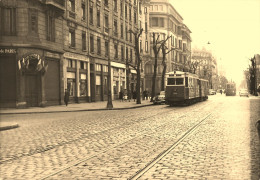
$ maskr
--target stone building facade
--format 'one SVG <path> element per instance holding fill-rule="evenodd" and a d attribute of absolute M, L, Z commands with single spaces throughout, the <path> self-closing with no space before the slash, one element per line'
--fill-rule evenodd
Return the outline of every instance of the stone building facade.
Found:
<path fill-rule="evenodd" d="M 151 56 L 145 63 L 144 69 L 145 73 L 145 84 L 146 89 L 151 92 L 152 86 L 152 80 L 154 64 L 152 45 L 153 31 L 156 35 L 156 37 L 160 34 L 159 41 L 165 40 L 168 36 L 169 38 L 166 43 L 168 50 L 173 49 L 171 52 L 166 55 L 167 72 L 175 70 L 185 71 L 188 67 L 188 62 L 190 61 L 191 49 L 191 39 L 190 34 L 191 32 L 187 26 L 183 23 L 183 19 L 179 13 L 175 9 L 171 3 L 167 0 L 151 0 L 149 4 L 149 39 L 148 43 L 149 45 L 149 50 L 146 52 L 149 52 Z M 162 62 L 162 54 L 160 51 L 158 59 L 158 67 L 156 81 L 156 94 L 160 91 L 162 71 L 163 67 Z"/>
<path fill-rule="evenodd" d="M 0 107 L 15 107 L 40 106 L 60 104 L 63 96 L 63 63 L 62 59 L 64 51 L 63 48 L 63 21 L 62 17 L 65 10 L 65 5 L 64 1 L 53 1 L 53 3 L 47 2 L 28 0 L 2 0 L 0 3 L 0 12 L 1 16 L 0 21 L 0 76 Z"/>
<path fill-rule="evenodd" d="M 133 64 L 135 63 L 134 41 L 133 35 L 128 30 L 138 31 L 139 1 L 135 0 L 67 0 L 2 0 L 0 3 L 1 24 L 0 33 L 0 101 L 0 107 L 24 107 L 54 105 L 63 104 L 64 91 L 68 89 L 71 103 L 102 101 L 107 100 L 108 89 L 107 85 L 108 77 L 108 61 L 111 60 L 112 98 L 117 100 L 119 91 L 124 90 L 127 83 L 131 83 L 131 90 L 133 91 L 136 83 L 135 80 L 136 74 L 135 70 L 131 69 L 129 74 L 126 73 L 126 60 Z M 127 76 L 131 79 L 127 82 Z"/>

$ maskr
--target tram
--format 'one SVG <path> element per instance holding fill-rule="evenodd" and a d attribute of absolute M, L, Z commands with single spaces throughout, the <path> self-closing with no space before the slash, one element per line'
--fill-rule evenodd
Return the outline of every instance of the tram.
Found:
<path fill-rule="evenodd" d="M 188 105 L 199 101 L 203 101 L 207 99 L 208 99 L 209 87 L 209 85 L 208 80 L 199 78 L 196 74 L 194 74 L 187 72 L 178 71 L 174 71 L 166 74 L 166 89 L 165 96 L 166 104 L 170 105 L 171 106 L 175 104 L 183 104 L 183 103 Z"/>
<path fill-rule="evenodd" d="M 230 82 L 226 84 L 226 88 L 225 93 L 226 91 L 226 96 L 236 96 L 236 84 L 234 82 Z"/>

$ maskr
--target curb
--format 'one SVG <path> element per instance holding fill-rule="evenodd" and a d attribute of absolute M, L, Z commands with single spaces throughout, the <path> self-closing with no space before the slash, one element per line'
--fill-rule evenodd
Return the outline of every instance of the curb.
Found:
<path fill-rule="evenodd" d="M 119 110 L 134 109 L 148 106 L 152 106 L 154 104 L 148 104 L 144 105 L 130 107 L 120 108 L 106 109 L 108 108 L 94 109 L 85 109 L 73 110 L 69 110 L 53 111 L 46 111 L 32 112 L 34 111 L 28 112 L 14 112 L 4 113 L 0 113 L 0 115 L 4 115 L 19 114 L 33 114 L 50 113 L 60 113 L 71 112 L 75 112 L 92 111 L 100 111 L 115 110 Z"/>
<path fill-rule="evenodd" d="M 3 131 L 11 129 L 17 128 L 20 126 L 17 124 L 13 124 L 11 125 L 3 126 L 1 127 L 0 125 L 0 131 Z"/>

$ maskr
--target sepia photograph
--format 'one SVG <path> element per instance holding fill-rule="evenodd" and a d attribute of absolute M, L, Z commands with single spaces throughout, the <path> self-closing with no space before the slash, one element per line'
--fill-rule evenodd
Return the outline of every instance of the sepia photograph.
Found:
<path fill-rule="evenodd" d="M 0 180 L 260 180 L 260 0 L 0 0 Z"/>

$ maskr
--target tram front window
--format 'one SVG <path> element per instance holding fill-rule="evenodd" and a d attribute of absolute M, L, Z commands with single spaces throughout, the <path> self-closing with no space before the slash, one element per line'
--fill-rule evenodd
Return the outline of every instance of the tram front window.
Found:
<path fill-rule="evenodd" d="M 183 80 L 185 79 L 181 78 L 176 78 L 176 85 L 183 85 Z"/>
<path fill-rule="evenodd" d="M 167 81 L 167 85 L 175 85 L 175 78 L 168 78 Z"/>

